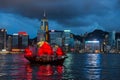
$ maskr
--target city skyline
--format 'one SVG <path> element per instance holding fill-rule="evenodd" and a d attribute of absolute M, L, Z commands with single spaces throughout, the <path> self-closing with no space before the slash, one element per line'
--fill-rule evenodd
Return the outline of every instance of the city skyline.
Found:
<path fill-rule="evenodd" d="M 99 0 L 101 1 L 95 0 L 90 0 L 92 1 L 84 0 L 71 0 L 65 1 L 61 0 L 55 0 L 51 1 L 45 0 L 40 0 L 35 2 L 34 0 L 22 0 L 18 1 L 12 0 L 11 1 L 9 0 L 3 1 L 5 0 L 1 0 L 0 3 L 0 28 L 6 28 L 10 34 L 12 33 L 16 33 L 20 31 L 25 31 L 31 36 L 29 37 L 34 37 L 37 35 L 37 31 L 40 27 L 41 24 L 40 24 L 42 17 L 43 19 L 43 14 L 44 10 L 45 10 L 47 17 L 49 21 L 49 29 L 62 30 L 68 29 L 71 30 L 72 33 L 79 34 L 87 32 L 91 32 L 96 29 L 99 29 L 107 31 L 112 31 L 114 30 L 119 32 L 120 31 L 119 26 L 120 28 L 120 22 L 119 24 L 120 19 L 119 17 L 120 9 L 120 5 L 119 7 L 120 1 L 118 0 L 110 0 L 112 1 L 106 0 Z"/>

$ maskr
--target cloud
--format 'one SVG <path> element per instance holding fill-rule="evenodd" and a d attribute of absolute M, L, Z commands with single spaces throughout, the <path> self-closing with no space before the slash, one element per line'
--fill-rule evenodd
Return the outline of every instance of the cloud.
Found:
<path fill-rule="evenodd" d="M 38 1 L 32 0 L 0 0 L 0 7 L 1 11 L 8 12 L 10 12 L 18 14 L 31 18 L 38 18 L 40 20 L 43 16 L 43 12 L 45 9 L 48 18 L 50 21 L 54 21 L 58 24 L 65 27 L 74 27 L 72 28 L 79 27 L 86 27 L 84 28 L 94 25 L 94 23 L 96 23 L 103 27 L 107 30 L 113 30 L 115 25 L 116 28 L 118 28 L 120 24 L 119 22 L 120 20 L 120 1 L 118 0 L 36 0 Z"/>
<path fill-rule="evenodd" d="M 26 33 L 30 34 L 30 37 L 35 37 L 36 34 L 37 36 L 37 31 L 39 27 L 40 23 L 41 22 L 37 19 L 32 19 L 18 15 L 16 15 L 8 13 L 0 13 L 0 28 L 3 28 L 7 29 L 8 34 L 19 33 L 17 32 L 23 31 L 28 32 Z"/>

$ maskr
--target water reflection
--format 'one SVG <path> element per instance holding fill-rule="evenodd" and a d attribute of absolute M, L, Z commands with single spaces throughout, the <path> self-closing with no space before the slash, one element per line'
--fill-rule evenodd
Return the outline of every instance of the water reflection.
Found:
<path fill-rule="evenodd" d="M 33 71 L 32 67 L 28 64 L 26 66 L 26 80 L 32 80 L 32 75 Z"/>
<path fill-rule="evenodd" d="M 37 68 L 39 68 L 37 74 L 39 76 L 49 76 L 53 75 L 53 67 L 50 65 L 42 65 Z"/>
<path fill-rule="evenodd" d="M 31 80 L 35 79 L 40 80 L 54 80 L 60 78 L 58 79 L 62 79 L 62 75 L 64 71 L 64 69 L 63 65 L 56 65 L 58 66 L 52 65 L 35 65 L 27 64 L 26 67 L 26 80 Z"/>
<path fill-rule="evenodd" d="M 5 56 L 1 56 L 0 54 L 0 77 L 7 75 L 5 72 L 4 74 L 4 70 L 3 72 L 4 69 L 4 65 L 7 63 L 3 60 L 6 59 Z"/>
<path fill-rule="evenodd" d="M 86 65 L 84 66 L 89 67 L 101 67 L 101 54 L 87 54 L 85 58 L 85 63 Z"/>
<path fill-rule="evenodd" d="M 24 58 L 23 54 L 16 54 L 0 55 L 0 80 L 120 80 L 119 73 L 120 75 L 120 54 L 78 54 L 74 53 L 76 54 L 67 54 L 68 58 L 65 61 L 63 65 L 37 65 L 29 64 L 29 62 Z"/>
<path fill-rule="evenodd" d="M 35 64 L 31 64 L 28 62 L 26 61 L 22 54 L 21 56 L 20 54 L 18 55 L 1 55 L 0 58 L 0 64 L 1 62 L 0 69 L 0 80 L 54 80 L 60 78 L 58 79 L 62 79 L 63 74 L 64 70 L 64 66 L 62 65 L 43 65 Z"/>
<path fill-rule="evenodd" d="M 86 59 L 85 57 L 85 62 L 84 75 L 86 79 L 93 80 L 100 80 L 101 76 L 100 77 L 101 73 L 101 69 L 102 71 L 101 66 L 101 54 L 87 54 Z"/>

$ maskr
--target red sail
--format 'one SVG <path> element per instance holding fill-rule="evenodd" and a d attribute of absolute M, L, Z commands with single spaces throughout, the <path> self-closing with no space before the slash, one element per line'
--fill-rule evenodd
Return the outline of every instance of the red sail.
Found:
<path fill-rule="evenodd" d="M 58 47 L 56 51 L 57 56 L 63 56 L 64 54 L 64 53 L 60 47 Z"/>
<path fill-rule="evenodd" d="M 32 51 L 28 48 L 26 48 L 25 51 L 25 56 L 32 56 Z"/>
<path fill-rule="evenodd" d="M 41 47 L 39 47 L 38 52 L 38 56 L 41 56 L 45 54 L 49 55 L 53 55 L 53 51 L 51 46 L 46 42 L 45 41 Z"/>

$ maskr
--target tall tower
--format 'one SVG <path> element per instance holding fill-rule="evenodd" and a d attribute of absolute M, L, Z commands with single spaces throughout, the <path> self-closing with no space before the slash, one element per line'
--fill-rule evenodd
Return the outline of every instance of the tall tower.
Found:
<path fill-rule="evenodd" d="M 48 31 L 48 21 L 46 17 L 46 13 L 44 12 L 43 18 L 41 20 L 41 24 L 40 29 L 44 31 Z"/>
<path fill-rule="evenodd" d="M 49 34 L 48 23 L 48 19 L 46 18 L 46 14 L 44 10 L 44 14 L 42 20 L 41 18 L 41 23 L 40 30 L 38 32 L 38 37 L 37 41 L 41 41 L 42 40 L 43 41 L 44 40 L 48 42 L 49 40 Z"/>
<path fill-rule="evenodd" d="M 48 26 L 48 19 L 46 18 L 46 14 L 44 10 L 43 20 L 42 18 L 41 21 L 41 30 L 45 31 L 45 40 L 48 41 L 49 41 L 49 32 L 48 29 L 49 31 Z"/>
<path fill-rule="evenodd" d="M 109 33 L 109 44 L 111 47 L 115 47 L 115 36 L 116 32 L 114 31 L 113 31 Z"/>

